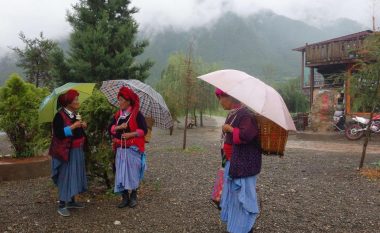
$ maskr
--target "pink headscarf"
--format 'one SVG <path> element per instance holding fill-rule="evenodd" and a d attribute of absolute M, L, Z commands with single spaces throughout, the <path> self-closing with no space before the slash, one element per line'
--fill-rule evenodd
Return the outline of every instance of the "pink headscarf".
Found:
<path fill-rule="evenodd" d="M 217 97 L 218 98 L 223 97 L 221 96 L 229 97 L 227 96 L 231 96 L 229 95 L 220 89 L 218 88 L 216 88 L 215 93 L 215 94 Z M 240 102 L 239 103 L 235 103 L 233 106 L 233 109 L 239 108 L 243 105 Z M 234 98 L 233 98 L 234 100 L 236 99 Z M 236 101 L 238 101 L 237 99 Z"/>
<path fill-rule="evenodd" d="M 215 89 L 215 95 L 218 97 L 223 96 L 227 96 L 229 95 L 220 89 L 218 88 Z"/>

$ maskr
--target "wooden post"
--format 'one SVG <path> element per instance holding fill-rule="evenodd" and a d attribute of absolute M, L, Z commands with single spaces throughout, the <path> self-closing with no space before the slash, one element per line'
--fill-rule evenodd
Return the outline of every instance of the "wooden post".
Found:
<path fill-rule="evenodd" d="M 313 104 L 313 100 L 314 84 L 314 67 L 310 67 L 310 112 Z"/>
<path fill-rule="evenodd" d="M 303 91 L 304 85 L 304 80 L 305 76 L 304 78 L 305 72 L 304 73 L 305 65 L 305 51 L 302 51 L 302 55 L 301 68 L 301 81 L 300 85 L 301 91 Z"/>
<path fill-rule="evenodd" d="M 350 90 L 349 92 L 350 86 L 350 81 L 348 78 L 345 82 L 345 112 L 346 114 L 350 114 L 351 112 L 351 105 Z"/>
<path fill-rule="evenodd" d="M 374 109 L 373 109 L 370 114 L 370 120 L 368 124 L 369 125 L 366 131 L 365 132 L 365 138 L 362 150 L 362 153 L 359 165 L 359 170 L 363 168 L 364 162 L 366 155 L 367 148 L 370 136 L 371 136 L 371 130 L 370 126 L 372 125 L 372 120 L 374 113 Z"/>
<path fill-rule="evenodd" d="M 351 104 L 350 87 L 350 80 L 352 72 L 352 66 L 349 66 L 348 69 L 348 76 L 349 76 L 345 81 L 345 95 L 344 93 L 345 99 L 345 113 L 346 115 L 351 113 Z"/>

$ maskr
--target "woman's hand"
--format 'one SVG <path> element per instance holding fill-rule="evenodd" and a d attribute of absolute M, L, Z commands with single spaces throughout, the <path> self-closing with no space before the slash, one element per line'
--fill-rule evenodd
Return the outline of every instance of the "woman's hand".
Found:
<path fill-rule="evenodd" d="M 232 133 L 233 131 L 233 127 L 232 126 L 228 124 L 224 124 L 222 128 L 222 131 L 226 133 Z"/>
<path fill-rule="evenodd" d="M 128 124 L 126 123 L 124 123 L 116 127 L 116 130 L 123 130 L 128 128 Z"/>
<path fill-rule="evenodd" d="M 85 129 L 87 128 L 87 123 L 84 121 L 82 121 L 81 124 L 82 128 Z"/>
<path fill-rule="evenodd" d="M 74 129 L 82 127 L 82 125 L 80 121 L 76 121 L 70 126 L 71 130 L 75 130 Z"/>
<path fill-rule="evenodd" d="M 136 137 L 136 133 L 134 132 L 130 132 L 132 133 L 126 133 L 122 134 L 122 138 L 124 139 L 128 139 Z"/>

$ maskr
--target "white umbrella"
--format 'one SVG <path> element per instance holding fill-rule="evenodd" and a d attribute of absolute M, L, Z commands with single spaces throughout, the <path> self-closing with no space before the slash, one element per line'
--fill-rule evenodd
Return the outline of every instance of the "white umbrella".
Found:
<path fill-rule="evenodd" d="M 260 80 L 249 75 L 244 72 L 236 70 L 220 70 L 203 75 L 198 78 L 220 89 L 229 95 L 235 98 L 259 114 L 272 121 L 287 131 L 296 131 L 295 125 L 284 101 L 279 93 L 274 89 Z"/>

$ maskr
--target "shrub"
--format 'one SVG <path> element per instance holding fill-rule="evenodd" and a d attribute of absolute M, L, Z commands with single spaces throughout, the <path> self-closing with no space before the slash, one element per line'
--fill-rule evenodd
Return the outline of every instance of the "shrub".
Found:
<path fill-rule="evenodd" d="M 89 152 L 86 157 L 87 167 L 90 177 L 95 178 L 99 178 L 106 184 L 109 189 L 112 185 L 112 162 L 114 157 L 109 136 L 107 131 L 110 120 L 116 110 L 113 106 L 111 106 L 104 95 L 98 90 L 94 90 L 93 95 L 82 104 L 80 111 L 84 121 L 86 121 L 88 125 L 87 131 L 87 136 L 89 148 Z"/>
<path fill-rule="evenodd" d="M 40 153 L 48 147 L 51 138 L 45 136 L 48 134 L 46 125 L 40 126 L 38 123 L 38 112 L 39 106 L 43 98 L 49 94 L 48 89 L 37 88 L 32 84 L 24 82 L 18 74 L 11 74 L 5 85 L 0 88 L 0 129 L 6 132 L 14 148 L 16 157 L 30 157 Z"/>

